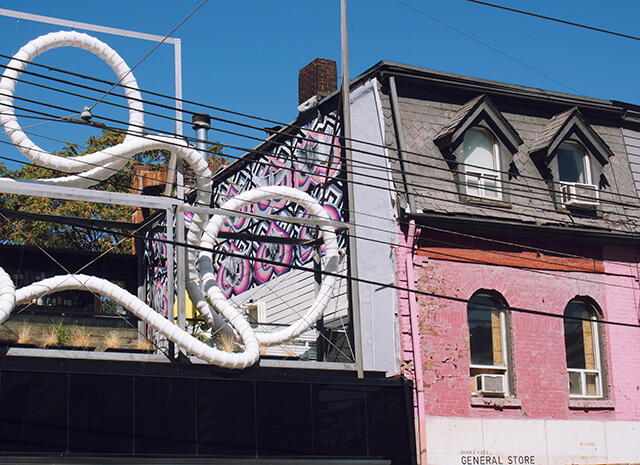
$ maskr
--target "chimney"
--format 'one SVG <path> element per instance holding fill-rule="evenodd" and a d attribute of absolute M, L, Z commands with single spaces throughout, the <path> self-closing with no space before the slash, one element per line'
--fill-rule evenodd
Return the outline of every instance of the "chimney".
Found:
<path fill-rule="evenodd" d="M 321 58 L 317 58 L 299 71 L 299 104 L 303 104 L 313 97 L 319 97 L 318 101 L 337 90 L 337 69 L 336 62 L 332 60 Z"/>

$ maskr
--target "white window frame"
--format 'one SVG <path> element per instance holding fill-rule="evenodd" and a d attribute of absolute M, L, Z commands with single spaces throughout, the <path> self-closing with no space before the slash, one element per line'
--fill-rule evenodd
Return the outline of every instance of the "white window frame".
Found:
<path fill-rule="evenodd" d="M 566 145 L 574 147 L 574 151 L 578 153 L 582 152 L 582 156 L 583 166 L 585 174 L 585 181 L 584 183 L 568 181 L 564 181 L 560 178 L 560 174 L 558 170 L 559 182 L 562 184 L 570 185 L 573 184 L 582 184 L 593 185 L 593 181 L 592 177 L 590 157 L 588 152 L 585 147 L 581 144 L 575 141 L 571 140 L 564 140 L 558 147 L 558 151 L 562 145 Z M 576 147 L 579 147 L 580 150 L 577 150 Z"/>
<path fill-rule="evenodd" d="M 598 325 L 598 320 L 594 314 L 591 319 L 591 325 L 594 362 L 595 369 L 567 368 L 569 395 L 572 398 L 603 398 L 602 379 L 602 369 L 600 351 L 600 337 Z M 570 377 L 572 373 L 580 375 L 580 393 L 576 394 L 572 394 L 570 388 Z M 586 377 L 590 374 L 595 375 L 596 379 L 595 388 L 596 386 L 596 393 L 592 395 L 587 393 L 587 386 Z"/>
<path fill-rule="evenodd" d="M 593 183 L 593 176 L 591 168 L 591 158 L 589 153 L 585 147 L 579 142 L 572 140 L 564 140 L 558 147 L 558 151 L 564 145 L 572 148 L 573 152 L 577 155 L 582 155 L 582 167 L 584 171 L 584 182 L 577 181 L 565 181 L 560 178 L 560 167 L 558 164 L 558 181 L 560 188 L 560 199 L 563 206 L 568 207 L 583 207 L 592 208 L 599 205 L 599 187 Z M 594 196 L 587 194 L 590 191 L 594 191 Z M 576 193 L 581 191 L 585 194 Z"/>
<path fill-rule="evenodd" d="M 569 393 L 569 397 L 573 399 L 600 399 L 604 397 L 603 382 L 603 370 L 601 356 L 601 346 L 602 342 L 600 333 L 598 311 L 593 305 L 581 299 L 574 299 L 566 305 L 565 314 L 570 303 L 576 303 L 580 305 L 590 314 L 589 323 L 591 327 L 591 338 L 590 342 L 593 353 L 593 362 L 594 368 L 570 368 L 567 361 L 567 388 Z M 579 393 L 571 393 L 571 375 L 578 375 L 579 385 Z M 595 394 L 588 394 L 587 376 L 595 375 Z M 583 352 L 586 348 L 583 332 L 582 347 Z M 563 329 L 563 334 L 566 339 L 566 325 Z M 583 323 L 588 320 L 579 320 Z"/>
<path fill-rule="evenodd" d="M 505 386 L 504 397 L 508 397 L 511 395 L 510 391 L 509 368 L 508 348 L 509 344 L 507 337 L 507 322 L 506 311 L 503 309 L 498 309 L 500 325 L 501 346 L 501 350 L 503 365 L 497 365 L 475 364 L 470 363 L 469 367 L 471 372 L 478 371 L 474 374 L 500 374 L 505 377 L 504 388 Z M 495 298 L 489 293 L 484 293 L 482 292 L 478 294 L 491 298 Z M 472 394 L 474 395 L 478 395 L 474 386 Z M 469 326 L 467 330 L 470 340 L 470 330 Z"/>
<path fill-rule="evenodd" d="M 474 127 L 469 129 L 465 135 L 469 132 L 473 131 L 483 133 L 489 135 L 493 141 L 493 157 L 496 169 L 490 169 L 480 166 L 467 164 L 466 137 L 463 137 L 463 152 L 465 176 L 465 186 L 467 195 L 477 197 L 493 200 L 502 200 L 502 185 L 500 175 L 501 166 L 499 152 L 498 140 L 492 132 L 486 129 L 479 127 Z M 487 180 L 492 179 L 495 183 L 495 187 L 487 187 Z M 470 192 L 471 188 L 478 191 L 474 193 Z"/>

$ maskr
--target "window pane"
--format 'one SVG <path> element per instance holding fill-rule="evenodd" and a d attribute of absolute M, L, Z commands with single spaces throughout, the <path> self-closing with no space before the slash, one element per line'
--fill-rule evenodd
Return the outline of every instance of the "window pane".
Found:
<path fill-rule="evenodd" d="M 471 364 L 482 365 L 493 365 L 493 349 L 491 333 L 491 313 L 485 310 L 470 310 L 468 313 L 470 340 Z"/>
<path fill-rule="evenodd" d="M 598 374 L 594 373 L 586 373 L 586 394 L 590 396 L 599 396 L 598 387 Z"/>
<path fill-rule="evenodd" d="M 471 365 L 485 365 L 506 366 L 506 361 L 503 360 L 501 310 L 496 309 L 496 304 L 491 297 L 484 295 L 475 295 L 470 301 L 468 307 L 468 316 L 470 349 Z"/>
<path fill-rule="evenodd" d="M 593 354 L 593 340 L 590 333 L 585 335 L 583 320 L 565 319 L 564 322 L 566 355 L 568 368 L 578 368 L 583 369 L 587 368 L 587 353 Z M 570 302 L 565 309 L 565 316 L 579 318 L 591 318 L 592 316 L 584 307 L 581 302 Z M 587 322 L 588 326 L 592 323 Z"/>
<path fill-rule="evenodd" d="M 587 176 L 585 165 L 585 154 L 581 147 L 576 144 L 567 143 L 563 143 L 559 146 L 557 154 L 559 173 L 559 178 L 561 182 L 585 183 L 590 184 L 590 176 Z"/>
<path fill-rule="evenodd" d="M 488 132 L 476 130 L 470 130 L 465 133 L 464 140 L 464 150 L 465 164 L 493 170 L 497 169 L 494 153 L 494 141 L 492 135 Z"/>
<path fill-rule="evenodd" d="M 466 179 L 467 181 L 467 194 L 475 196 L 479 196 L 480 194 L 479 183 L 480 185 L 480 174 L 474 173 L 467 173 Z"/>
<path fill-rule="evenodd" d="M 581 372 L 569 372 L 569 387 L 571 395 L 582 395 L 581 376 Z"/>
<path fill-rule="evenodd" d="M 484 177 L 485 197 L 494 198 L 499 198 L 500 194 L 498 188 L 497 176 L 485 175 Z"/>

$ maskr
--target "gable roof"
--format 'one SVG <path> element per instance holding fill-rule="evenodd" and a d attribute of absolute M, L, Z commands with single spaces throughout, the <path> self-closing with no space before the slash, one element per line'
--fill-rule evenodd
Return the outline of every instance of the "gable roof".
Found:
<path fill-rule="evenodd" d="M 455 142 L 471 127 L 483 119 L 494 130 L 495 134 L 507 147 L 513 153 L 517 152 L 518 148 L 523 142 L 517 132 L 513 127 L 496 108 L 487 95 L 483 94 L 474 98 L 462 106 L 456 114 L 440 131 L 436 136 L 434 140 L 435 144 L 441 149 Z"/>
<path fill-rule="evenodd" d="M 533 143 L 531 147 L 530 154 L 534 160 L 539 160 L 543 159 L 548 162 L 554 155 L 559 144 L 569 136 L 574 133 L 578 138 L 598 160 L 602 165 L 606 164 L 613 153 L 606 143 L 593 129 L 586 121 L 580 112 L 578 108 L 574 107 L 566 111 L 553 116 L 548 122 L 539 136 Z"/>

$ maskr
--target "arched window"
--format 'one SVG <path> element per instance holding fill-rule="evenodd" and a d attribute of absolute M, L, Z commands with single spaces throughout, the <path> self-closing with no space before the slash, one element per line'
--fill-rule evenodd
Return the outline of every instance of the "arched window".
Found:
<path fill-rule="evenodd" d="M 465 132 L 463 141 L 464 147 L 464 164 L 466 187 L 466 193 L 471 196 L 482 197 L 493 199 L 501 199 L 500 170 L 498 147 L 496 139 L 490 131 L 479 128 L 473 128 Z"/>
<path fill-rule="evenodd" d="M 473 390 L 474 394 L 508 396 L 510 392 L 508 335 L 506 303 L 499 294 L 488 291 L 479 291 L 472 296 L 468 303 L 467 312 L 469 329 L 470 373 L 473 380 Z"/>
<path fill-rule="evenodd" d="M 576 298 L 569 302 L 564 311 L 564 331 L 567 367 L 569 382 L 569 393 L 571 397 L 603 397 L 601 358 L 601 345 L 599 325 L 599 313 L 594 304 L 586 299 Z"/>
<path fill-rule="evenodd" d="M 599 203 L 599 195 L 598 186 L 594 185 L 589 154 L 580 143 L 573 141 L 564 141 L 559 146 L 557 151 L 558 175 L 562 200 L 562 204 L 566 207 L 574 207 L 591 208 L 596 207 Z"/>
<path fill-rule="evenodd" d="M 565 183 L 593 184 L 592 182 L 589 158 L 583 146 L 577 142 L 565 141 L 559 145 L 557 155 L 558 159 L 559 181 Z"/>

